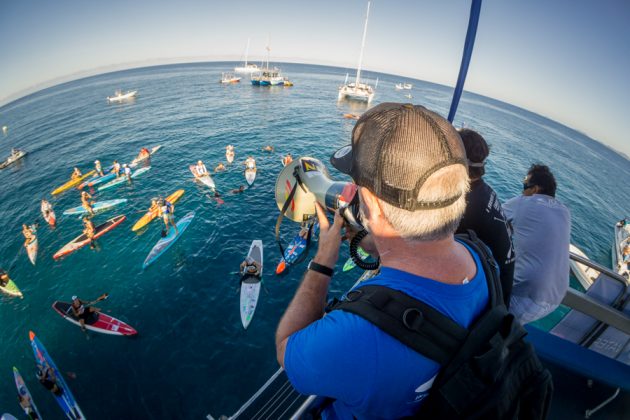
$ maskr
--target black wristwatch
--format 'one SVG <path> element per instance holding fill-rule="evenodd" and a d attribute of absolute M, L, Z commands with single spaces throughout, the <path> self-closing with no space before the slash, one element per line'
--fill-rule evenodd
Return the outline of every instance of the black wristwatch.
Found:
<path fill-rule="evenodd" d="M 329 267 L 319 264 L 311 260 L 308 265 L 307 269 L 310 270 L 314 271 L 327 276 L 332 277 L 334 273 L 333 269 Z"/>

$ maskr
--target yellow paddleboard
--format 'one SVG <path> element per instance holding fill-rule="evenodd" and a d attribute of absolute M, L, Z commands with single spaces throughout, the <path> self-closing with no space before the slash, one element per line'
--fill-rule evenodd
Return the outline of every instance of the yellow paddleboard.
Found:
<path fill-rule="evenodd" d="M 93 170 L 73 180 L 71 180 L 67 182 L 53 191 L 51 195 L 55 195 L 63 192 L 79 184 L 85 179 L 95 174 L 95 170 Z"/>
<path fill-rule="evenodd" d="M 136 222 L 132 228 L 134 232 L 139 230 L 148 224 L 157 217 L 157 213 L 151 212 L 150 210 Z M 185 191 L 184 189 L 180 189 L 175 192 L 167 197 L 166 200 L 173 204 L 183 195 Z"/>

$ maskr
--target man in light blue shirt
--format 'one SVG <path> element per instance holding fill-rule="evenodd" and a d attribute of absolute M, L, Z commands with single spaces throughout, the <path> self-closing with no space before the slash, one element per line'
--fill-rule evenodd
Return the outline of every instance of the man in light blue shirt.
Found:
<path fill-rule="evenodd" d="M 547 166 L 541 165 L 532 165 L 524 179 L 523 194 L 506 202 L 503 207 L 508 220 L 512 224 L 515 255 L 514 281 L 510 306 L 510 310 L 522 324 L 528 323 L 544 317 L 557 308 L 566 293 L 569 283 L 569 267 L 570 213 L 567 207 L 555 198 L 556 188 L 555 178 Z"/>
<path fill-rule="evenodd" d="M 383 285 L 403 292 L 430 305 L 464 327 L 469 327 L 488 305 L 488 288 L 478 254 L 455 239 L 454 233 L 464 212 L 469 185 L 464 147 L 458 134 L 448 121 L 423 107 L 406 104 L 383 103 L 364 113 L 353 130 L 352 144 L 336 152 L 331 161 L 337 169 L 350 175 L 358 186 L 362 222 L 370 234 L 360 244 L 365 250 L 381 257 L 382 273 L 364 284 Z M 316 205 L 320 226 L 318 251 L 313 259 L 295 296 L 279 324 L 276 335 L 277 357 L 295 388 L 302 393 L 329 397 L 336 400 L 322 412 L 323 418 L 355 419 L 390 419 L 413 415 L 427 395 L 440 368 L 438 364 L 413 350 L 361 317 L 345 311 L 334 311 L 324 317 L 324 307 L 333 270 L 338 260 L 343 220 L 339 213 L 335 213 L 334 224 L 330 224 L 322 207 Z"/>

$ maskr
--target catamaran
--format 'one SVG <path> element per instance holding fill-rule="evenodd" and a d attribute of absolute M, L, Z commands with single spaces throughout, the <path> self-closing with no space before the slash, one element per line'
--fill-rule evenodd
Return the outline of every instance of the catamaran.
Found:
<path fill-rule="evenodd" d="M 238 67 L 238 66 L 234 68 L 234 71 L 238 73 L 252 73 L 257 72 L 260 70 L 256 64 L 254 64 L 248 63 L 248 53 L 249 49 L 250 39 L 248 38 L 246 50 L 245 54 L 245 58 L 243 66 Z"/>
<path fill-rule="evenodd" d="M 346 79 L 343 86 L 339 88 L 338 100 L 352 100 L 370 103 L 374 96 L 374 89 L 369 85 L 365 83 L 361 83 L 360 80 L 361 71 L 363 54 L 365 43 L 369 14 L 370 2 L 368 2 L 361 47 L 355 81 L 351 83 L 348 83 L 348 75 L 346 75 Z"/>

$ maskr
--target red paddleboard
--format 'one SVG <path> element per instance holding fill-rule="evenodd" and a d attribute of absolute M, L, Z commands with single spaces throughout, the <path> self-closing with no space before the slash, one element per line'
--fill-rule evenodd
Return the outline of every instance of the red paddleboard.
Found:
<path fill-rule="evenodd" d="M 103 313 L 100 312 L 96 313 L 92 313 L 89 318 L 85 322 L 86 329 L 101 333 L 113 335 L 131 336 L 137 334 L 137 332 L 134 328 L 119 320 Z M 70 322 L 76 325 L 80 326 L 79 321 L 73 316 L 70 303 L 55 301 L 52 306 L 57 313 Z"/>
<path fill-rule="evenodd" d="M 53 255 L 53 259 L 58 259 L 75 251 L 89 244 L 90 241 L 85 234 L 81 234 L 63 247 Z M 125 215 L 119 215 L 96 227 L 95 232 L 94 239 L 98 238 L 113 229 L 125 220 Z"/>

